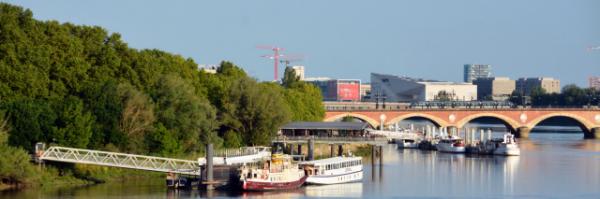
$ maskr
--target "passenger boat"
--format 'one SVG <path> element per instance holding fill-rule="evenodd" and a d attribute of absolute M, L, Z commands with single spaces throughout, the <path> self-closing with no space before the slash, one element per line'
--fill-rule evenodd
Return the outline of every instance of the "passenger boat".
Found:
<path fill-rule="evenodd" d="M 243 190 L 252 191 L 265 191 L 284 190 L 295 189 L 303 185 L 307 177 L 304 170 L 300 169 L 297 164 L 293 163 L 291 156 L 280 154 L 273 154 L 270 160 L 266 161 L 260 168 L 256 167 L 242 167 L 240 173 L 240 180 Z"/>
<path fill-rule="evenodd" d="M 496 148 L 493 150 L 493 154 L 497 155 L 518 156 L 520 155 L 520 150 L 514 138 L 514 135 L 510 133 L 505 133 L 507 134 L 504 134 L 502 142 L 500 142 L 496 144 Z"/>
<path fill-rule="evenodd" d="M 308 176 L 306 183 L 309 184 L 324 185 L 344 183 L 352 182 L 361 181 L 363 177 L 362 164 L 362 157 L 342 157 L 334 157 L 325 159 L 310 161 L 300 163 L 300 167 L 304 169 Z"/>
<path fill-rule="evenodd" d="M 441 152 L 456 153 L 465 153 L 465 146 L 463 141 L 460 137 L 454 136 L 449 136 L 449 137 L 441 139 L 436 146 L 437 150 Z"/>

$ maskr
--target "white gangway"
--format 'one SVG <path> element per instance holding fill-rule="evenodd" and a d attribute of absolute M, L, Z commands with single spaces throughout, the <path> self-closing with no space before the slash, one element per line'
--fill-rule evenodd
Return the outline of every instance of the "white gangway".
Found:
<path fill-rule="evenodd" d="M 182 174 L 193 175 L 200 175 L 200 167 L 206 163 L 205 158 L 199 158 L 198 161 L 139 155 L 113 152 L 73 148 L 56 146 L 52 146 L 45 150 L 39 150 L 36 154 L 38 160 L 74 163 L 126 168 L 151 171 Z M 268 147 L 246 147 L 238 150 L 230 150 L 223 153 L 223 157 L 213 157 L 213 161 L 215 165 L 232 165 L 249 163 L 259 161 L 270 157 L 270 151 Z"/>

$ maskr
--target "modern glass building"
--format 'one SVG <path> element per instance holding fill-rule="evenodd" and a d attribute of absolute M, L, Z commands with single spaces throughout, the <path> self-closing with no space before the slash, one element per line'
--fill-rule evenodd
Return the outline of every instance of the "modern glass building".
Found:
<path fill-rule="evenodd" d="M 474 80 L 478 78 L 486 78 L 491 77 L 491 72 L 492 68 L 491 65 L 483 64 L 465 64 L 464 67 L 464 82 L 470 83 Z"/>

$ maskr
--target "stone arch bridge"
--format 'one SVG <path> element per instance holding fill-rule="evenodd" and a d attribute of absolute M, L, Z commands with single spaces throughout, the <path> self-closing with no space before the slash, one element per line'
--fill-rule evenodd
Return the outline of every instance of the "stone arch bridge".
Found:
<path fill-rule="evenodd" d="M 438 127 L 451 128 L 461 128 L 474 119 L 485 117 L 489 117 L 498 119 L 504 123 L 504 125 L 519 137 L 524 138 L 528 137 L 530 131 L 541 122 L 547 119 L 555 117 L 563 117 L 570 118 L 577 122 L 583 131 L 585 138 L 600 138 L 600 109 L 593 108 L 589 109 L 553 109 L 545 108 L 541 109 L 531 108 L 526 109 L 430 109 L 377 110 L 327 110 L 324 121 L 335 121 L 340 120 L 345 117 L 350 117 L 359 119 L 368 123 L 373 127 L 388 126 L 409 118 L 424 118 L 432 122 Z"/>

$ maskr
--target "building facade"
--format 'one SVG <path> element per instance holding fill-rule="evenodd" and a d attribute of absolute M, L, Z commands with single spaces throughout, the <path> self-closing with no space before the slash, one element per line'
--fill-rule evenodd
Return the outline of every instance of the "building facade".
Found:
<path fill-rule="evenodd" d="M 530 95 L 532 90 L 536 88 L 540 88 L 544 89 L 546 93 L 560 93 L 561 89 L 560 85 L 560 81 L 557 79 L 552 78 L 548 77 L 534 77 L 532 78 L 519 78 L 516 82 L 516 90 L 521 93 L 525 95 Z"/>
<path fill-rule="evenodd" d="M 491 72 L 492 68 L 491 65 L 483 64 L 465 64 L 464 67 L 464 82 L 470 83 L 474 80 L 478 78 L 486 78 L 491 77 Z"/>
<path fill-rule="evenodd" d="M 476 78 L 473 82 L 477 87 L 477 94 L 479 100 L 486 100 L 503 101 L 508 100 L 515 89 L 516 88 L 516 84 L 515 80 L 511 80 L 507 77 L 490 77 L 488 78 Z"/>
<path fill-rule="evenodd" d="M 362 83 L 360 86 L 360 93 L 361 101 L 370 101 L 371 97 L 371 84 L 369 83 Z"/>
<path fill-rule="evenodd" d="M 306 78 L 305 81 L 313 84 L 320 88 L 324 101 L 361 101 L 361 81 L 357 79 L 341 79 L 319 78 Z"/>
<path fill-rule="evenodd" d="M 468 83 L 459 83 L 429 80 L 417 79 L 392 75 L 371 73 L 371 89 L 372 98 L 375 96 L 384 96 L 387 102 L 409 102 L 432 101 L 438 100 L 441 92 L 448 94 L 452 101 L 468 101 L 477 100 L 477 89 L 475 85 Z"/>
<path fill-rule="evenodd" d="M 305 79 L 305 67 L 303 66 L 292 66 L 292 68 L 294 71 L 296 75 L 301 81 Z"/>
<path fill-rule="evenodd" d="M 596 76 L 594 77 L 590 77 L 589 80 L 589 88 L 592 88 L 598 91 L 600 91 L 600 76 Z"/>

